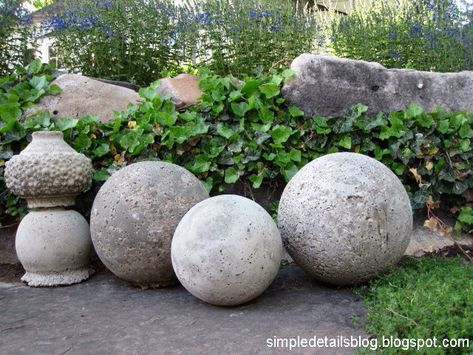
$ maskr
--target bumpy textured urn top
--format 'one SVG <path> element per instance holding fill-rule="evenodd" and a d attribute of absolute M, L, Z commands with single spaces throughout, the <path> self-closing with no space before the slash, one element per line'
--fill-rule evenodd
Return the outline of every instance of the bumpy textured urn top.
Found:
<path fill-rule="evenodd" d="M 74 198 L 90 186 L 93 170 L 91 160 L 82 154 L 76 152 L 64 141 L 62 132 L 51 132 L 41 131 L 32 134 L 32 142 L 18 155 L 13 156 L 5 165 L 5 183 L 12 193 L 26 199 L 30 208 L 70 206 L 74 205 Z"/>
<path fill-rule="evenodd" d="M 337 153 L 324 156 L 313 161 L 300 170 L 287 185 L 281 197 L 278 214 L 278 222 L 285 247 L 296 263 L 307 272 L 322 281 L 338 285 L 350 285 L 364 282 L 395 265 L 403 255 L 409 242 L 412 228 L 412 212 L 408 196 L 400 180 L 386 166 L 372 158 L 360 154 L 348 153 Z"/>

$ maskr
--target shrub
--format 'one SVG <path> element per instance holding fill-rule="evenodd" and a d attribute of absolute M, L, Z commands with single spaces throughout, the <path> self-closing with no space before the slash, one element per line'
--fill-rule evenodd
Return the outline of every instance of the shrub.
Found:
<path fill-rule="evenodd" d="M 48 112 L 42 111 L 29 117 L 22 123 L 18 121 L 19 113 L 11 117 L 11 122 L 0 128 L 0 158 L 5 160 L 27 144 L 28 135 L 34 130 L 62 130 L 69 144 L 92 159 L 95 170 L 94 180 L 98 183 L 107 179 L 109 175 L 127 164 L 140 160 L 157 159 L 173 162 L 189 169 L 213 192 L 222 191 L 225 185 L 241 182 L 250 190 L 287 181 L 306 163 L 324 154 L 340 151 L 354 151 L 374 157 L 392 169 L 404 183 L 415 209 L 434 209 L 440 203 L 445 210 L 454 207 L 460 214 L 457 230 L 472 225 L 472 210 L 468 204 L 467 195 L 473 187 L 472 162 L 473 114 L 436 112 L 426 113 L 417 105 L 411 105 L 407 110 L 369 117 L 365 115 L 367 106 L 357 105 L 339 117 L 305 117 L 301 110 L 286 103 L 280 92 L 283 80 L 292 74 L 290 70 L 265 76 L 247 77 L 240 81 L 231 76 L 224 77 L 203 71 L 200 84 L 204 92 L 201 103 L 181 113 L 176 111 L 170 100 L 158 96 L 155 90 L 157 83 L 140 90 L 143 103 L 131 105 L 110 122 L 100 124 L 94 116 L 71 120 L 62 118 L 54 122 Z M 3 86 L 2 100 L 7 102 L 10 95 L 28 98 L 21 105 L 30 105 L 37 97 L 24 94 L 40 83 L 43 91 L 56 91 L 55 87 L 49 88 L 35 73 L 32 79 L 12 88 Z M 13 198 L 7 196 L 1 201 L 4 205 Z"/>
<path fill-rule="evenodd" d="M 205 65 L 222 74 L 234 73 L 239 75 L 257 70 L 267 70 L 277 62 L 289 61 L 301 53 L 312 49 L 316 32 L 314 20 L 309 16 L 295 9 L 289 1 L 275 2 L 268 0 L 257 1 L 239 0 L 232 1 L 212 0 L 189 2 L 184 5 L 176 5 L 172 0 L 99 0 L 66 1 L 66 11 L 62 14 L 51 18 L 47 25 L 56 38 L 56 46 L 61 55 L 65 67 L 91 76 L 135 82 L 139 84 L 147 84 L 159 78 L 161 71 L 181 71 L 183 66 Z"/>
<path fill-rule="evenodd" d="M 329 35 L 331 39 L 329 46 L 335 55 L 355 59 L 360 59 L 382 63 L 385 67 L 409 68 L 447 72 L 473 69 L 473 5 L 467 1 L 435 0 L 402 0 L 400 1 L 376 1 L 356 7 L 352 14 L 334 19 L 330 26 Z"/>
<path fill-rule="evenodd" d="M 8 74 L 18 65 L 25 65 L 31 61 L 34 55 L 35 41 L 33 35 L 33 30 L 30 24 L 31 19 L 22 5 L 23 0 L 5 0 L 0 3 L 0 76 Z"/>

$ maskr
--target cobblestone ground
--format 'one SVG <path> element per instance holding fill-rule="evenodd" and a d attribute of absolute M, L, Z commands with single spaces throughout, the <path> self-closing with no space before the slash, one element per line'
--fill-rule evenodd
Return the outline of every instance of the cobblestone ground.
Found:
<path fill-rule="evenodd" d="M 205 304 L 188 293 L 180 286 L 156 290 L 143 290 L 135 288 L 106 272 L 100 272 L 84 283 L 68 287 L 48 288 L 30 288 L 18 282 L 14 278 L 0 277 L 0 315 L 0 354 L 197 354 L 201 353 L 220 354 L 290 353 L 288 348 L 267 348 L 267 339 L 302 337 L 367 337 L 356 321 L 363 318 L 365 311 L 360 300 L 347 289 L 339 289 L 320 284 L 306 276 L 297 266 L 291 265 L 282 268 L 273 285 L 258 299 L 241 307 L 221 308 Z M 301 348 L 292 350 L 291 354 L 353 354 L 355 349 L 331 348 L 317 349 Z"/>

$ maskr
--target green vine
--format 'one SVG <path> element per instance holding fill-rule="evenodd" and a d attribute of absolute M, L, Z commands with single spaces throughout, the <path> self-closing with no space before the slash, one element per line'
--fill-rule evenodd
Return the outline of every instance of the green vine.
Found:
<path fill-rule="evenodd" d="M 141 104 L 131 104 L 112 121 L 100 123 L 96 117 L 73 119 L 61 118 L 54 121 L 48 111 L 39 111 L 21 121 L 21 113 L 42 95 L 58 93 L 58 87 L 48 85 L 51 76 L 32 69 L 35 63 L 20 74 L 0 81 L 0 159 L 6 161 L 26 145 L 32 132 L 38 130 L 61 130 L 69 144 L 92 159 L 95 168 L 94 181 L 98 184 L 104 181 L 115 171 L 130 163 L 141 160 L 158 159 L 172 162 L 185 167 L 201 179 L 212 194 L 223 190 L 226 185 L 242 183 L 254 190 L 274 183 L 288 181 L 301 167 L 321 155 L 341 151 L 352 151 L 372 156 L 392 169 L 403 182 L 409 194 L 414 209 L 439 207 L 457 213 L 456 230 L 472 231 L 473 219 L 471 192 L 473 187 L 472 162 L 473 115 L 468 113 L 446 113 L 439 110 L 429 113 L 424 112 L 418 105 L 412 104 L 406 110 L 387 114 L 381 113 L 372 118 L 364 114 L 368 107 L 358 104 L 339 117 L 305 117 L 302 111 L 286 102 L 280 93 L 284 79 L 292 75 L 291 69 L 257 77 L 247 77 L 242 81 L 231 76 L 223 77 L 202 70 L 200 85 L 203 91 L 200 104 L 179 113 L 168 98 L 160 97 L 156 92 L 157 83 L 140 90 Z M 8 217 L 17 217 L 19 204 L 16 199 L 4 191 L 0 199 L 0 211 L 2 224 Z M 4 190 L 3 167 L 0 165 L 0 188 Z"/>

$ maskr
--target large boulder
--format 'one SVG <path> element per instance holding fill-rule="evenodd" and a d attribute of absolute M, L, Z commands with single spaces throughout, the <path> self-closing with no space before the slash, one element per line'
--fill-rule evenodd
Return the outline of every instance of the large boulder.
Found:
<path fill-rule="evenodd" d="M 56 118 L 62 117 L 73 118 L 78 118 L 89 115 L 95 115 L 99 117 L 100 121 L 105 122 L 114 118 L 113 111 L 120 111 L 125 109 L 129 103 L 138 103 L 140 98 L 137 92 L 130 89 L 106 83 L 80 75 L 74 74 L 65 74 L 60 76 L 53 82 L 63 90 L 60 94 L 55 96 L 46 96 L 41 99 L 38 105 L 29 110 L 26 115 L 33 113 L 40 109 L 46 109 Z"/>
<path fill-rule="evenodd" d="M 282 93 L 288 101 L 302 109 L 307 116 L 316 115 L 333 116 L 340 115 L 348 108 L 358 103 L 368 105 L 368 114 L 404 110 L 410 103 L 415 102 L 419 104 L 427 111 L 432 111 L 437 105 L 448 111 L 473 111 L 473 72 L 468 71 L 457 73 L 440 73 L 401 69 L 387 69 L 378 63 L 346 59 L 322 55 L 303 54 L 293 61 L 291 67 L 294 72 L 294 76 L 288 79 L 283 88 Z"/>
<path fill-rule="evenodd" d="M 160 84 L 157 91 L 160 95 L 165 95 L 170 96 L 172 101 L 178 110 L 182 110 L 190 106 L 197 104 L 202 94 L 202 92 L 199 86 L 199 77 L 194 75 L 186 74 L 181 74 L 173 78 L 164 78 L 160 80 Z"/>

